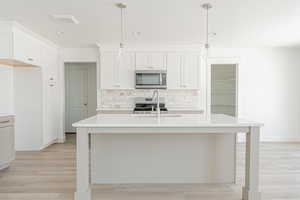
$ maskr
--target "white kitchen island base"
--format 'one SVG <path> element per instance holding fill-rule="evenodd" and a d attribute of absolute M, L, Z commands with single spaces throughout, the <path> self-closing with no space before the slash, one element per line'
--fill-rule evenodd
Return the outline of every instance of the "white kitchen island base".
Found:
<path fill-rule="evenodd" d="M 203 120 L 196 115 L 185 115 L 181 117 L 170 117 L 166 116 L 158 118 L 152 117 L 138 117 L 135 115 L 98 115 L 74 124 L 77 129 L 77 169 L 76 173 L 77 183 L 77 187 L 75 197 L 76 200 L 91 200 L 91 174 L 90 139 L 91 134 L 115 134 L 119 135 L 130 134 L 159 134 L 170 135 L 170 137 L 175 134 L 191 135 L 206 134 L 225 134 L 246 133 L 247 137 L 246 152 L 246 172 L 245 185 L 243 189 L 243 200 L 260 200 L 259 181 L 259 142 L 260 128 L 263 124 L 250 122 L 234 118 L 224 115 L 213 115 L 210 120 Z"/>

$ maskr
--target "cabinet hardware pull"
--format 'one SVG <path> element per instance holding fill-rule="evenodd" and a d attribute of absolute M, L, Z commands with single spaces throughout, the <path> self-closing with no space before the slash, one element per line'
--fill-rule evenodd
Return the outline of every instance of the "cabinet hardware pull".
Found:
<path fill-rule="evenodd" d="M 9 123 L 11 121 L 8 120 L 6 121 L 0 121 L 1 124 L 5 123 Z"/>
<path fill-rule="evenodd" d="M 32 58 L 28 58 L 28 61 L 34 61 L 34 59 Z"/>

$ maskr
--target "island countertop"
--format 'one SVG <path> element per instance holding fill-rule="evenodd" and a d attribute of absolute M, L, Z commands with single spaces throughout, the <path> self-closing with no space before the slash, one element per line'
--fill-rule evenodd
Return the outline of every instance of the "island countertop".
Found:
<path fill-rule="evenodd" d="M 3 117 L 14 117 L 15 115 L 14 114 L 4 113 L 0 113 L 0 118 Z"/>
<path fill-rule="evenodd" d="M 72 125 L 77 128 L 82 127 L 82 128 L 105 127 L 137 127 L 141 128 L 154 127 L 208 127 L 239 127 L 262 126 L 263 124 L 233 117 L 227 115 L 219 114 L 213 114 L 210 120 L 203 119 L 203 115 L 195 114 L 162 114 L 159 118 L 154 115 L 144 114 L 99 114 L 84 120 L 77 122 Z"/>
<path fill-rule="evenodd" d="M 232 134 L 241 133 L 246 133 L 245 174 L 245 185 L 242 191 L 243 200 L 261 200 L 261 195 L 259 187 L 259 154 L 260 128 L 263 124 L 229 116 L 217 114 L 211 116 L 209 120 L 204 119 L 204 115 L 196 114 L 187 114 L 179 115 L 163 114 L 159 117 L 154 115 L 128 114 L 100 114 L 73 124 L 77 129 L 76 140 L 77 145 L 76 152 L 76 160 L 77 166 L 76 171 L 77 181 L 75 197 L 76 200 L 92 200 L 91 180 L 93 168 L 91 169 L 92 164 L 91 159 L 95 163 L 97 161 L 101 162 L 98 157 L 91 158 L 91 152 L 95 153 L 95 147 L 98 146 L 99 137 L 94 134 L 117 134 L 113 136 L 124 138 L 124 134 L 128 134 L 131 138 L 141 134 L 156 135 L 164 136 L 177 134 L 183 136 L 190 134 L 203 135 L 207 138 L 207 134 L 212 134 L 215 138 L 214 134 L 223 134 L 228 138 L 232 138 Z M 221 156 L 214 155 L 207 156 L 217 162 L 228 162 Z M 214 151 L 222 152 L 222 145 L 218 146 L 213 145 Z M 205 155 L 210 152 L 207 146 Z M 94 144 L 92 151 L 90 144 Z M 223 165 L 219 163 L 217 167 Z M 143 159 L 146 156 L 142 155 Z M 160 164 L 162 162 L 155 162 Z"/>

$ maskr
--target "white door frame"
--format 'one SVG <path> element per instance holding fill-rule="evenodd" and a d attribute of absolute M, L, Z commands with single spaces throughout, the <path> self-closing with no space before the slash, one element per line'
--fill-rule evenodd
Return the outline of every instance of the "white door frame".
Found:
<path fill-rule="evenodd" d="M 80 109 L 81 117 L 79 118 L 87 118 L 88 114 L 88 110 L 89 110 L 87 106 L 89 96 L 88 93 L 88 70 L 89 70 L 88 66 L 84 66 L 84 64 L 81 65 L 77 63 L 65 63 L 65 93 L 66 114 L 65 123 L 66 133 L 75 132 L 73 131 L 70 123 L 71 117 L 70 112 L 71 114 L 71 99 L 74 98 L 79 98 L 82 102 L 78 103 L 80 104 L 75 106 L 77 107 L 75 108 Z M 83 76 L 81 81 L 81 83 L 85 85 L 77 85 L 75 86 L 70 84 L 74 84 L 74 82 L 70 83 L 71 79 L 72 78 L 71 73 L 76 71 L 78 72 L 82 75 L 79 76 Z M 77 87 L 82 89 L 80 94 L 84 96 L 79 96 L 71 97 L 70 94 L 71 88 L 75 89 L 72 87 Z"/>
<path fill-rule="evenodd" d="M 239 58 L 232 57 L 228 58 L 224 57 L 210 57 L 208 60 L 208 66 L 207 89 L 208 92 L 207 97 L 207 113 L 208 111 L 211 115 L 211 69 L 212 65 L 223 64 L 236 65 L 236 111 L 235 109 L 236 116 L 234 117 L 238 117 L 238 107 L 239 103 L 238 98 L 239 94 L 238 92 L 239 86 L 238 82 L 239 76 L 239 65 L 240 61 Z"/>
<path fill-rule="evenodd" d="M 60 91 L 61 97 L 61 122 L 60 127 L 61 125 L 58 142 L 60 143 L 64 143 L 65 141 L 65 129 L 66 131 L 65 123 L 65 119 L 66 115 L 65 111 L 66 103 L 65 94 L 66 90 L 65 79 L 65 64 L 68 63 L 94 63 L 96 64 L 97 82 L 97 90 L 99 87 L 99 74 L 100 68 L 99 61 L 98 59 L 92 60 L 69 59 L 63 60 L 65 59 L 60 58 L 61 68 L 60 66 L 60 71 L 61 89 L 61 93 Z"/>
<path fill-rule="evenodd" d="M 97 93 L 97 79 L 96 74 L 94 78 L 95 82 L 93 81 L 93 86 L 91 87 L 95 87 L 92 92 L 90 89 L 91 83 L 92 82 L 89 81 L 94 80 L 88 76 L 94 76 L 94 74 L 97 71 L 96 62 L 79 62 L 81 63 L 75 62 L 65 62 L 65 70 L 66 74 L 65 75 L 65 81 L 68 81 L 69 77 L 66 77 L 67 76 L 69 76 L 73 66 L 79 70 L 83 70 L 86 71 L 86 83 L 87 91 L 86 102 L 81 102 L 83 103 L 87 103 L 86 112 L 86 118 L 91 115 L 94 115 L 94 111 L 93 113 L 92 110 L 96 110 L 97 106 L 97 104 L 95 105 L 95 109 L 93 105 L 97 102 L 97 94 L 94 94 L 94 92 Z M 65 105 L 66 111 L 69 113 L 65 113 L 65 122 L 69 121 L 70 115 L 69 117 L 70 111 L 68 106 L 67 106 L 70 102 L 68 98 L 68 96 L 65 96 Z M 65 95 L 69 92 L 70 86 L 68 82 L 65 82 Z M 65 130 L 70 131 L 69 127 L 66 127 L 66 122 L 65 126 Z M 94 68 L 92 70 L 91 66 L 92 67 Z M 92 98 L 94 99 L 92 101 L 91 97 Z"/>

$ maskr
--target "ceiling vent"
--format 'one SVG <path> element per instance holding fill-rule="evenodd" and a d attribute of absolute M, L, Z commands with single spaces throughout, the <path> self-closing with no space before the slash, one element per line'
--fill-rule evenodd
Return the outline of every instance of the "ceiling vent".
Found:
<path fill-rule="evenodd" d="M 54 14 L 50 16 L 57 22 L 63 23 L 74 24 L 79 24 L 79 22 L 74 16 L 70 15 L 68 15 Z"/>

